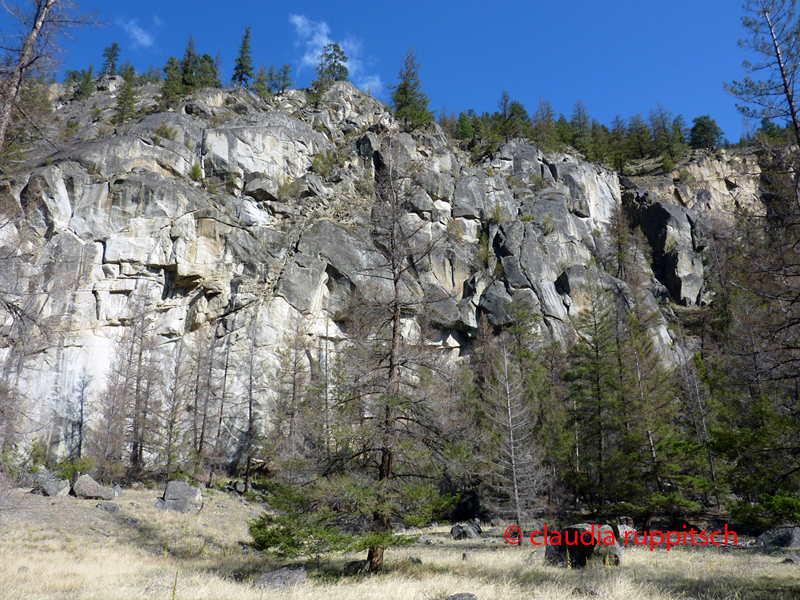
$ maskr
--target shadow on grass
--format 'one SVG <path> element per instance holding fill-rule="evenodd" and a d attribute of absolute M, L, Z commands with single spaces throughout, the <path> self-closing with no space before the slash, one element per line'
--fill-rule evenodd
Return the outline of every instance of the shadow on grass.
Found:
<path fill-rule="evenodd" d="M 701 579 L 690 578 L 674 574 L 657 575 L 647 578 L 647 582 L 652 584 L 672 595 L 694 598 L 698 600 L 797 600 L 800 596 L 800 585 L 796 577 L 750 576 L 732 577 L 723 575 L 708 577 Z"/>

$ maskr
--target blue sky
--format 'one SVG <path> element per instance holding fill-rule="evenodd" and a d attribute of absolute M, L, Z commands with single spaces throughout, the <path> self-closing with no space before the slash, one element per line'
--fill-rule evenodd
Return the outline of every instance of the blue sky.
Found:
<path fill-rule="evenodd" d="M 407 0 L 403 2 L 315 1 L 274 2 L 243 0 L 225 2 L 172 0 L 123 2 L 107 0 L 81 0 L 84 10 L 97 9 L 106 26 L 78 31 L 74 41 L 63 44 L 68 51 L 64 69 L 100 68 L 103 49 L 115 41 L 122 47 L 121 61 L 130 60 L 140 72 L 152 65 L 162 67 L 170 56 L 182 57 L 188 37 L 193 34 L 198 52 L 221 56 L 224 81 L 229 80 L 245 27 L 252 26 L 254 65 L 291 63 L 296 86 L 305 87 L 313 78 L 313 63 L 323 43 L 338 41 L 350 58 L 351 80 L 385 102 L 390 98 L 386 85 L 396 83 L 404 55 L 413 45 L 421 64 L 420 77 L 433 109 L 495 111 L 503 90 L 524 104 L 532 116 L 541 97 L 550 101 L 556 112 L 570 117 L 575 101 L 582 100 L 592 117 L 609 126 L 616 114 L 626 118 L 641 112 L 644 116 L 659 103 L 690 122 L 696 116 L 711 114 L 732 141 L 738 141 L 744 127 L 733 98 L 723 90 L 723 82 L 744 77 L 741 64 L 746 55 L 736 44 L 745 33 L 740 20 L 743 13 L 740 2 L 729 0 L 676 0 L 669 2 L 574 0 L 528 0 L 524 2 L 425 1 Z"/>

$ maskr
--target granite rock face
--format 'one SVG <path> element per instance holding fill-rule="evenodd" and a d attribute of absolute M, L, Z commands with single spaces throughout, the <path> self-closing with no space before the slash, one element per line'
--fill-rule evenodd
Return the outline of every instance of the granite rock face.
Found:
<path fill-rule="evenodd" d="M 653 270 L 656 277 L 669 291 L 672 298 L 684 305 L 695 305 L 700 303 L 704 284 L 704 270 L 702 253 L 706 246 L 705 225 L 694 210 L 684 207 L 662 202 L 657 195 L 648 190 L 634 189 L 624 191 L 623 201 L 633 223 L 640 228 L 650 244 L 653 255 Z"/>
<path fill-rule="evenodd" d="M 17 373 L 34 422 L 52 422 L 51 450 L 62 457 L 67 451 L 71 392 L 85 382 L 88 401 L 98 398 L 121 340 L 134 329 L 143 310 L 162 364 L 169 366 L 179 353 L 213 342 L 228 353 L 226 383 L 232 395 L 248 384 L 243 365 L 250 359 L 262 366 L 257 385 L 265 389 L 280 366 L 279 350 L 295 332 L 302 330 L 314 347 L 335 349 L 349 339 L 343 320 L 354 296 L 381 297 L 389 293 L 384 250 L 371 233 L 377 168 L 390 163 L 403 176 L 402 191 L 408 194 L 406 224 L 435 245 L 423 264 L 402 282 L 403 293 L 425 300 L 427 330 L 416 314 L 406 317 L 407 335 L 428 335 L 427 343 L 452 359 L 468 351 L 482 315 L 497 328 L 510 321 L 510 303 L 524 300 L 538 316 L 541 343 L 575 341 L 574 317 L 586 307 L 586 278 L 619 295 L 626 287 L 596 265 L 613 213 L 624 204 L 642 227 L 653 249 L 653 287 L 688 305 L 703 300 L 701 210 L 710 204 L 695 200 L 682 207 L 638 186 L 622 189 L 617 172 L 570 154 L 547 154 L 523 141 L 513 141 L 477 161 L 457 146 L 435 125 L 425 132 L 403 132 L 386 106 L 347 83 L 335 83 L 313 107 L 302 90 L 287 91 L 268 103 L 245 90 L 200 90 L 173 112 L 156 109 L 157 87 L 140 91 L 137 108 L 151 109 L 149 115 L 111 131 L 101 123 L 114 107 L 110 91 L 99 90 L 89 101 L 62 101 L 55 113 L 78 124 L 73 140 L 56 153 L 44 146 L 33 149 L 23 169 L 0 180 L 5 216 L 0 241 L 15 258 L 2 264 L 9 291 L 43 327 L 23 332 L 8 314 L 0 322 L 0 358 Z M 736 174 L 732 158 L 718 169 L 697 159 L 695 182 L 716 172 L 711 199 L 721 198 L 720 185 L 749 190 L 747 178 Z M 666 360 L 670 360 L 670 333 L 664 320 L 652 332 Z M 694 183 L 695 198 L 703 195 L 700 183 Z"/>

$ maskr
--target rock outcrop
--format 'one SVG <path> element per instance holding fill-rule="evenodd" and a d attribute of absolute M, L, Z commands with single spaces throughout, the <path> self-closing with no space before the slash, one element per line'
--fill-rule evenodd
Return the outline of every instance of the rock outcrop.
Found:
<path fill-rule="evenodd" d="M 652 266 L 654 274 L 669 292 L 672 298 L 684 305 L 700 305 L 704 282 L 704 270 L 702 253 L 706 246 L 706 237 L 700 219 L 695 211 L 684 207 L 661 202 L 653 192 L 637 188 L 626 190 L 623 194 L 623 202 L 633 224 L 641 229 L 648 241 L 652 250 Z"/>
<path fill-rule="evenodd" d="M 625 294 L 625 285 L 596 265 L 612 215 L 624 202 L 641 225 L 653 249 L 652 307 L 668 293 L 676 303 L 695 304 L 703 300 L 702 229 L 698 213 L 722 199 L 722 187 L 749 190 L 747 178 L 734 173 L 733 157 L 719 173 L 708 201 L 696 183 L 691 201 L 672 204 L 636 185 L 622 192 L 617 172 L 570 154 L 548 154 L 522 141 L 511 141 L 478 161 L 454 145 L 436 125 L 426 132 L 403 133 L 386 106 L 347 83 L 337 83 L 312 107 L 302 90 L 288 91 L 268 104 L 244 89 L 199 91 L 175 112 L 156 110 L 156 88 L 141 90 L 137 106 L 152 113 L 115 130 L 104 124 L 114 103 L 108 91 L 99 91 L 90 102 L 62 102 L 56 112 L 76 125 L 73 140 L 57 153 L 43 146 L 32 150 L 23 169 L 0 181 L 5 216 L 1 239 L 15 258 L 4 265 L 9 294 L 37 319 L 35 328 L 4 314 L 0 355 L 26 397 L 32 399 L 31 422 L 54 422 L 49 438 L 54 454 L 65 454 L 72 392 L 85 381 L 88 400 L 98 398 L 120 342 L 147 313 L 146 328 L 163 365 L 172 365 L 181 347 L 187 352 L 208 342 L 229 355 L 226 383 L 231 394 L 247 385 L 246 361 L 258 361 L 262 389 L 280 368 L 278 351 L 297 330 L 332 352 L 349 338 L 343 323 L 353 297 L 386 294 L 385 251 L 372 235 L 370 222 L 377 172 L 388 164 L 404 175 L 408 214 L 403 218 L 434 246 L 419 268 L 404 283 L 404 292 L 424 300 L 426 329 L 416 314 L 406 317 L 407 335 L 429 335 L 428 344 L 453 358 L 468 352 L 482 315 L 496 328 L 509 323 L 511 302 L 525 301 L 536 315 L 540 339 L 568 344 L 576 338 L 573 320 L 586 306 L 586 281 L 595 281 L 616 295 Z M 652 332 L 666 361 L 671 359 L 671 334 L 664 320 Z M 710 170 L 698 155 L 695 180 Z"/>

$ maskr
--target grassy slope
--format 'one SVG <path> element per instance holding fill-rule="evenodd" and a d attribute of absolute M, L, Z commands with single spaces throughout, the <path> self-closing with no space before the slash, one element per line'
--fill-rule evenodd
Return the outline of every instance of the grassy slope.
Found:
<path fill-rule="evenodd" d="M 98 599 L 178 599 L 325 598 L 347 600 L 439 599 L 458 592 L 475 593 L 480 600 L 523 598 L 550 600 L 583 596 L 579 589 L 591 588 L 603 598 L 621 600 L 690 598 L 786 600 L 800 598 L 800 565 L 782 564 L 783 554 L 766 555 L 749 549 L 654 551 L 635 549 L 626 552 L 622 568 L 579 571 L 544 566 L 540 556 L 531 558 L 531 545 L 513 548 L 504 543 L 499 533 L 476 542 L 450 540 L 445 527 L 423 533 L 416 545 L 387 552 L 387 573 L 346 579 L 332 573 L 353 557 L 332 556 L 324 565 L 328 574 L 312 574 L 308 585 L 289 591 L 257 591 L 251 583 L 259 574 L 284 563 L 247 550 L 241 543 L 249 540 L 246 523 L 260 509 L 221 492 L 210 492 L 198 516 L 159 512 L 153 508 L 158 491 L 133 489 L 117 500 L 123 513 L 112 515 L 96 509 L 97 502 L 68 498 L 44 498 L 18 492 L 12 497 L 12 508 L 0 511 L 0 599 Z M 410 556 L 422 558 L 423 565 L 411 565 Z"/>

